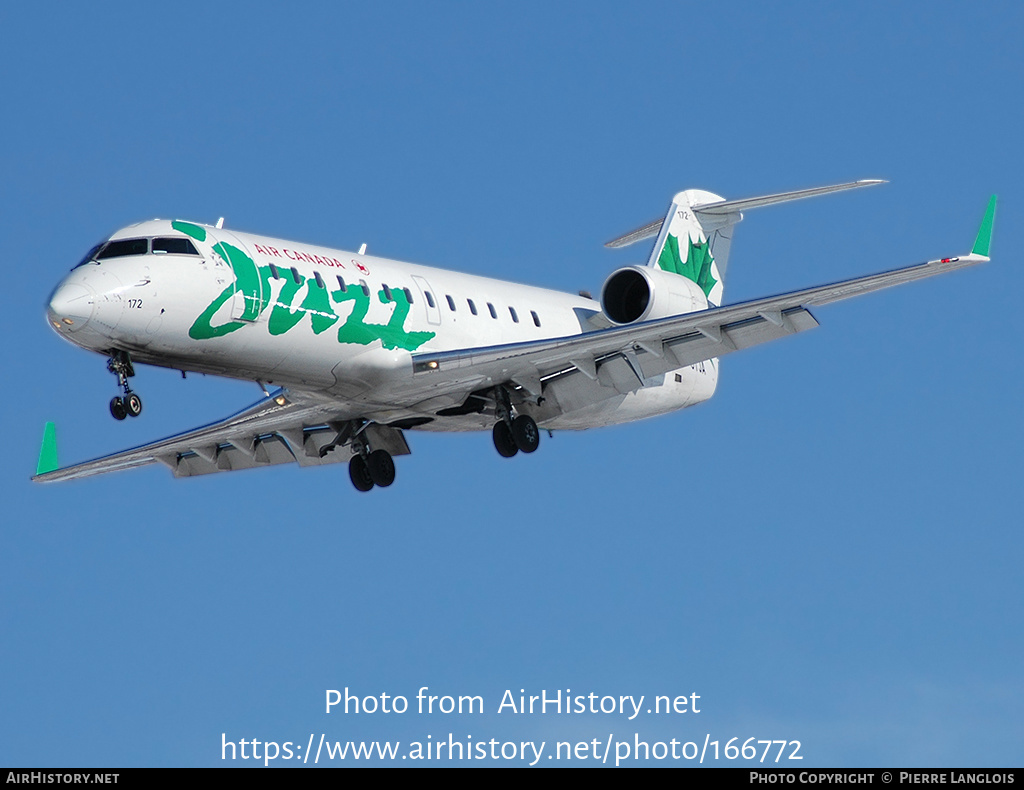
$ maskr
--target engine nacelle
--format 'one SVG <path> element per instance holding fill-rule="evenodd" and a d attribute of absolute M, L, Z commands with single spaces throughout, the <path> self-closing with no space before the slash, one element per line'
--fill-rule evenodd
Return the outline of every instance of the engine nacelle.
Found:
<path fill-rule="evenodd" d="M 683 276 L 651 267 L 633 266 L 614 271 L 604 283 L 600 299 L 603 312 L 613 322 L 621 325 L 707 309 L 708 304 L 705 294 L 695 282 Z"/>

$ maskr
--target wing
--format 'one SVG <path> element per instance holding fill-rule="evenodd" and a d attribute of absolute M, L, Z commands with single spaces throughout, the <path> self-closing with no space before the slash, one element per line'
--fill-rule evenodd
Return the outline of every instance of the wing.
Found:
<path fill-rule="evenodd" d="M 361 425 L 345 419 L 331 405 L 304 399 L 310 396 L 280 391 L 223 420 L 141 446 L 64 468 L 56 468 L 56 449 L 51 427 L 47 429 L 38 472 L 32 479 L 39 482 L 52 482 L 80 478 L 157 463 L 167 466 L 177 478 L 286 463 L 297 463 L 302 466 L 347 462 L 352 455 L 349 447 L 332 447 L 339 438 L 346 438 L 355 431 L 363 430 L 372 449 L 386 449 L 392 455 L 409 454 L 409 448 L 400 429 L 374 424 Z M 329 445 L 331 450 L 320 454 Z"/>
<path fill-rule="evenodd" d="M 413 354 L 413 376 L 423 382 L 422 392 L 431 396 L 420 406 L 427 407 L 464 398 L 484 387 L 513 382 L 535 396 L 540 394 L 545 381 L 578 371 L 624 393 L 641 388 L 646 378 L 816 327 L 818 323 L 807 309 L 987 262 L 996 200 L 993 195 L 971 254 L 939 259 L 894 270 L 731 305 L 555 339 L 436 353 Z"/>

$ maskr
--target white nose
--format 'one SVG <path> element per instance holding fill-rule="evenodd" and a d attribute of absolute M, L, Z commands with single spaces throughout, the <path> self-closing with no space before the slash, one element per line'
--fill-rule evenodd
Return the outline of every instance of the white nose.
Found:
<path fill-rule="evenodd" d="M 67 331 L 74 332 L 83 328 L 93 316 L 95 305 L 95 294 L 90 288 L 79 282 L 64 282 L 56 288 L 51 297 L 48 307 L 48 317 L 53 327 L 59 331 L 63 332 Z"/>

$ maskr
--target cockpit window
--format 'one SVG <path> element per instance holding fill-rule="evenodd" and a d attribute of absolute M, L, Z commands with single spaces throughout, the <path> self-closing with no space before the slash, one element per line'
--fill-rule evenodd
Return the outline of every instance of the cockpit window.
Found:
<path fill-rule="evenodd" d="M 144 238 L 138 238 L 104 242 L 95 246 L 74 268 L 81 266 L 93 261 L 133 255 L 158 254 L 192 255 L 199 256 L 200 254 L 191 240 L 185 237 L 159 237 L 154 239 Z"/>
<path fill-rule="evenodd" d="M 133 255 L 143 255 L 148 253 L 149 249 L 149 239 L 145 238 L 138 238 L 136 239 L 128 239 L 109 242 L 97 256 L 97 260 Z"/>
<path fill-rule="evenodd" d="M 167 238 L 157 238 L 153 239 L 152 248 L 153 253 L 183 254 L 190 255 L 197 255 L 199 254 L 190 239 L 183 237 L 169 237 Z"/>
<path fill-rule="evenodd" d="M 92 248 L 74 268 L 77 268 L 93 261 L 96 255 L 103 246 L 104 246 L 105 242 L 101 242 Z"/>

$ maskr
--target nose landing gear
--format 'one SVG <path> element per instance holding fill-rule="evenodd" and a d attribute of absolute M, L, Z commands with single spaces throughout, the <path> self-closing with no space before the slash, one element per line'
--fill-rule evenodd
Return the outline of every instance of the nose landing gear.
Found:
<path fill-rule="evenodd" d="M 140 396 L 132 391 L 128 384 L 128 378 L 135 375 L 129 352 L 119 351 L 114 351 L 107 363 L 107 369 L 118 377 L 118 382 L 124 392 L 124 396 L 116 396 L 110 400 L 110 412 L 116 420 L 124 420 L 126 416 L 138 417 L 142 411 L 142 400 Z"/>

